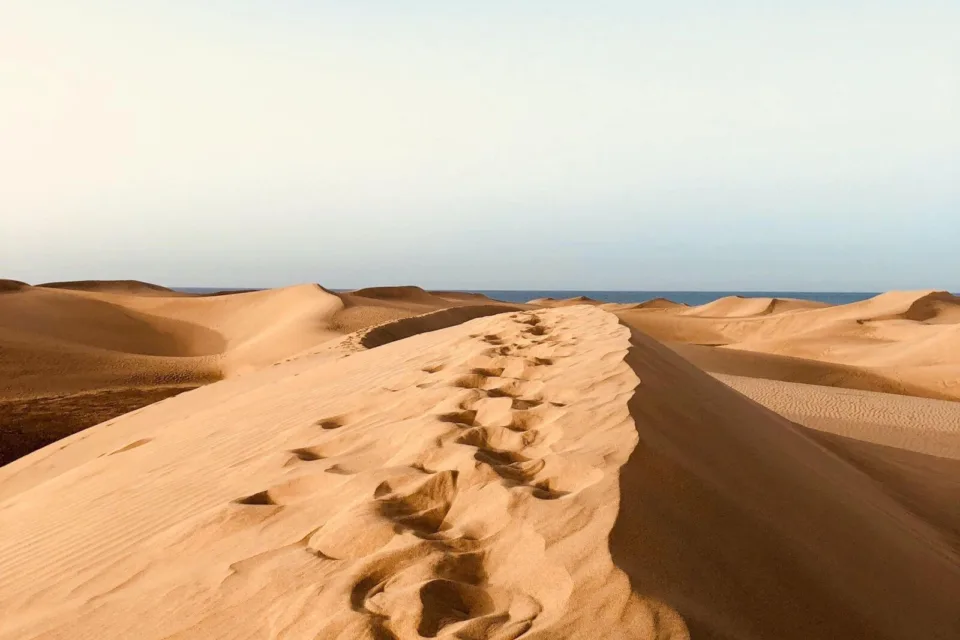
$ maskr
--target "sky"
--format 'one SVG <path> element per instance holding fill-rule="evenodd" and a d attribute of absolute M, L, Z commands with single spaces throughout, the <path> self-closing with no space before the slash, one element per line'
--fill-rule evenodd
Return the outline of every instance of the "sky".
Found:
<path fill-rule="evenodd" d="M 315 282 L 331 287 L 408 284 L 437 288 L 496 289 L 865 291 L 960 288 L 960 7 L 956 0 L 648 1 L 442 1 L 173 0 L 6 0 L 0 3 L 0 277 L 29 281 L 132 278 L 173 286 L 262 287 Z"/>

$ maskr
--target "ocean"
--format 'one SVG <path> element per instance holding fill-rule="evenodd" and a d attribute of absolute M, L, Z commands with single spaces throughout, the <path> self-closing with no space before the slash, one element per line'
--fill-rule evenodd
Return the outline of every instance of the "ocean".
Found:
<path fill-rule="evenodd" d="M 714 300 L 728 296 L 793 298 L 817 301 L 837 305 L 860 301 L 879 295 L 872 292 L 807 292 L 785 291 L 604 291 L 570 290 L 449 290 L 470 293 L 479 293 L 495 299 L 507 302 L 525 302 L 535 299 L 549 297 L 559 299 L 584 296 L 603 302 L 628 303 L 641 302 L 655 298 L 661 297 L 693 306 L 705 304 Z M 219 292 L 230 292 L 245 291 L 250 289 L 195 287 L 181 287 L 174 290 L 188 293 L 207 294 Z M 337 291 L 349 291 L 342 289 L 333 289 Z"/>

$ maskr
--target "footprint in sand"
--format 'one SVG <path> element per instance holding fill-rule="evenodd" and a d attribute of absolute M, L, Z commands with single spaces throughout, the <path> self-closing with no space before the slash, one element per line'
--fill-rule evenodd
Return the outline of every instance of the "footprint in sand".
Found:
<path fill-rule="evenodd" d="M 523 334 L 530 336 L 536 336 L 538 337 L 547 335 L 549 332 L 548 328 L 540 324 L 536 324 L 522 331 Z"/>
<path fill-rule="evenodd" d="M 123 447 L 108 454 L 110 456 L 116 455 L 121 453 L 126 452 L 144 445 L 152 441 L 152 438 L 144 438 L 131 443 Z"/>
<path fill-rule="evenodd" d="M 477 411 L 466 409 L 459 411 L 442 414 L 436 417 L 441 421 L 455 424 L 462 427 L 471 427 L 475 425 Z"/>
<path fill-rule="evenodd" d="M 494 367 L 476 367 L 471 370 L 471 374 L 477 375 L 486 378 L 495 378 L 501 376 L 504 371 L 504 367 Z"/>
<path fill-rule="evenodd" d="M 319 448 L 306 448 L 300 448 L 289 451 L 297 459 L 304 462 L 312 462 L 322 460 L 327 457 L 320 452 Z"/>
<path fill-rule="evenodd" d="M 346 416 L 332 416 L 334 417 L 324 418 L 316 421 L 315 424 L 325 430 L 331 430 L 338 429 L 346 425 Z"/>
<path fill-rule="evenodd" d="M 536 326 L 541 324 L 542 320 L 539 316 L 533 315 L 529 315 L 527 316 L 522 316 L 517 318 L 516 321 L 520 324 L 531 326 Z"/>
<path fill-rule="evenodd" d="M 395 488 L 390 481 L 386 481 L 377 487 L 374 496 L 378 502 L 381 514 L 399 526 L 423 535 L 436 534 L 441 530 L 447 513 L 450 509 L 457 492 L 457 471 L 442 471 L 430 475 L 425 481 L 411 489 L 407 487 Z"/>
<path fill-rule="evenodd" d="M 488 577 L 496 571 L 510 551 L 503 552 L 508 540 L 494 535 L 484 540 L 453 540 L 441 542 L 425 542 L 416 550 L 399 551 L 379 558 L 366 569 L 351 591 L 350 600 L 353 610 L 369 614 L 371 624 L 394 637 L 451 637 L 481 640 L 513 640 L 529 630 L 544 608 L 540 603 L 522 590 L 507 590 L 488 585 Z"/>
<path fill-rule="evenodd" d="M 490 614 L 494 611 L 494 602 L 484 589 L 465 583 L 442 579 L 435 579 L 424 584 L 419 591 L 421 614 L 417 630 L 418 634 L 424 637 L 436 637 L 444 627 Z"/>
<path fill-rule="evenodd" d="M 270 492 L 265 490 L 234 500 L 234 503 L 242 505 L 255 506 L 277 506 L 278 502 L 273 497 Z"/>
<path fill-rule="evenodd" d="M 550 367 L 554 362 L 552 358 L 538 356 L 523 362 L 520 369 L 510 364 L 505 367 L 475 367 L 466 375 L 456 380 L 454 385 L 473 390 L 473 395 L 460 403 L 463 411 L 444 414 L 439 419 L 453 423 L 465 430 L 455 441 L 460 444 L 477 448 L 474 457 L 477 462 L 487 466 L 508 483 L 508 487 L 525 488 L 533 497 L 544 500 L 555 500 L 569 496 L 597 482 L 592 471 L 571 467 L 563 462 L 563 456 L 549 455 L 554 461 L 549 465 L 540 456 L 550 451 L 549 442 L 555 442 L 562 435 L 553 428 L 543 431 L 550 418 L 541 408 L 551 409 L 565 406 L 565 403 L 544 400 L 543 383 L 530 379 L 525 375 L 529 367 Z M 483 397 L 494 399 L 509 398 L 511 402 L 507 424 L 503 424 L 501 414 L 484 414 L 475 408 Z M 546 328 L 538 323 L 532 323 L 532 329 Z M 517 377 L 500 378 L 506 372 Z M 481 420 L 496 420 L 497 424 L 488 424 Z M 538 454 L 527 453 L 535 446 Z"/>
<path fill-rule="evenodd" d="M 458 378 L 453 382 L 453 386 L 468 389 L 482 389 L 489 379 L 489 376 L 483 374 L 473 373 L 469 373 Z"/>
<path fill-rule="evenodd" d="M 435 473 L 417 473 L 382 482 L 376 489 L 372 500 L 358 504 L 331 517 L 309 540 L 308 548 L 336 559 L 358 559 L 375 552 L 387 544 L 397 535 L 408 532 L 420 537 L 430 537 L 448 528 L 444 521 L 457 493 L 457 471 L 442 471 Z"/>

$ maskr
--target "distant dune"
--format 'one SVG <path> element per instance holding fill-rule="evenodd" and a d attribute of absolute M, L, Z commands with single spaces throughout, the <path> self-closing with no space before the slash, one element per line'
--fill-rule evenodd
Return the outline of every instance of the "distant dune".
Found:
<path fill-rule="evenodd" d="M 384 325 L 367 340 L 376 342 L 388 334 L 405 335 L 431 322 L 441 326 L 467 320 L 487 307 L 513 309 L 524 305 L 505 305 L 479 294 L 426 291 L 419 287 L 375 287 L 337 294 L 315 284 L 217 295 L 178 294 L 164 287 L 136 281 L 78 281 L 34 286 L 11 280 L 0 283 L 0 350 L 0 424 L 18 424 L 0 433 L 0 460 L 9 460 L 60 437 L 146 403 L 226 377 L 243 374 L 299 355 L 337 347 L 340 337 Z M 802 300 L 730 297 L 692 308 L 662 298 L 634 304 L 601 303 L 586 297 L 532 300 L 531 306 L 554 308 L 590 305 L 615 313 L 626 323 L 672 345 L 694 364 L 715 373 L 941 399 L 960 399 L 960 301 L 945 291 L 891 292 L 860 302 L 836 307 Z M 479 307 L 474 311 L 447 314 L 396 326 L 395 321 L 460 307 Z M 59 405 L 74 407 L 53 421 Z"/>
<path fill-rule="evenodd" d="M 406 302 L 417 302 L 432 303 L 437 296 L 432 295 L 420 287 L 412 286 L 398 286 L 394 287 L 374 287 L 361 289 L 350 292 L 352 296 L 384 300 L 400 300 Z"/>
<path fill-rule="evenodd" d="M 452 291 L 431 291 L 430 293 L 433 295 L 450 300 L 479 301 L 488 300 L 492 300 L 489 296 L 479 293 Z"/>
<path fill-rule="evenodd" d="M 603 303 L 583 295 L 564 299 L 556 299 L 549 297 L 541 298 L 529 301 L 529 304 L 537 306 L 552 308 L 579 305 L 599 305 Z"/>
<path fill-rule="evenodd" d="M 19 291 L 29 287 L 30 285 L 21 281 L 5 279 L 0 279 L 0 293 Z"/>
<path fill-rule="evenodd" d="M 814 301 L 778 298 L 747 298 L 739 296 L 729 296 L 684 311 L 685 315 L 720 318 L 731 318 L 759 316 L 802 310 L 828 308 L 828 304 Z"/>
<path fill-rule="evenodd" d="M 209 299 L 137 297 L 124 303 L 137 313 L 190 323 L 202 317 L 248 365 L 330 334 L 336 336 L 274 366 L 262 366 L 101 424 L 0 467 L 0 640 L 28 638 L 461 638 L 812 639 L 955 639 L 960 633 L 955 596 L 960 592 L 960 424 L 957 403 L 722 375 L 719 381 L 610 312 L 590 304 L 520 310 L 488 304 L 437 309 L 342 336 L 329 327 L 349 303 L 316 286 Z M 621 311 L 623 318 L 670 316 L 723 333 L 724 322 L 655 309 Z M 418 308 L 426 298 L 418 292 L 373 297 L 345 293 L 350 305 L 384 299 Z M 736 392 L 732 386 L 813 424 L 809 430 Z M 762 315 L 759 322 L 829 311 L 815 310 Z M 789 371 L 792 360 L 782 357 L 755 367 Z M 749 373 L 753 354 L 741 352 L 740 373 Z M 958 458 L 929 456 L 929 447 Z"/>
<path fill-rule="evenodd" d="M 684 308 L 688 306 L 686 304 L 675 302 L 666 298 L 660 297 L 639 303 L 632 308 L 657 309 L 669 309 Z"/>
<path fill-rule="evenodd" d="M 642 309 L 653 310 L 661 310 L 665 311 L 670 310 L 676 311 L 688 308 L 688 304 L 678 303 L 665 298 L 660 297 L 637 303 L 604 303 L 598 306 L 604 309 L 613 312 L 636 310 Z"/>
<path fill-rule="evenodd" d="M 960 297 L 941 291 L 930 291 L 928 292 L 892 292 L 886 293 L 860 304 L 864 319 L 881 320 L 898 318 L 920 322 L 960 324 Z"/>
<path fill-rule="evenodd" d="M 175 291 L 161 286 L 135 280 L 84 280 L 82 281 L 69 281 L 44 283 L 36 286 L 40 287 L 95 292 L 118 293 L 141 295 L 153 294 L 178 295 Z"/>
<path fill-rule="evenodd" d="M 660 297 L 637 303 L 620 303 L 604 302 L 584 296 L 578 296 L 561 300 L 549 297 L 541 298 L 529 301 L 528 304 L 539 307 L 552 308 L 581 305 L 600 306 L 611 311 L 618 310 L 645 309 L 686 309 L 687 305 L 679 303 Z"/>
<path fill-rule="evenodd" d="M 942 291 L 888 292 L 861 302 L 835 306 L 800 300 L 728 297 L 694 308 L 653 312 L 639 308 L 615 310 L 624 322 L 669 344 L 686 346 L 677 350 L 708 371 L 783 380 L 960 401 L 960 298 Z M 750 358 L 736 352 L 751 352 L 756 355 Z M 714 347 L 709 354 L 698 347 Z"/>

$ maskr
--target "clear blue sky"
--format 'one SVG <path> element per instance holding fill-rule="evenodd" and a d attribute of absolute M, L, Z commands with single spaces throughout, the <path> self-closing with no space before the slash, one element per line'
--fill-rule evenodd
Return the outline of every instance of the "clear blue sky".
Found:
<path fill-rule="evenodd" d="M 960 4 L 956 0 L 583 2 L 562 1 L 407 2 L 10 0 L 0 8 L 0 276 L 32 281 L 81 278 L 136 278 L 177 286 L 271 286 L 311 281 L 335 287 L 406 283 L 461 288 L 864 290 L 960 287 Z"/>

